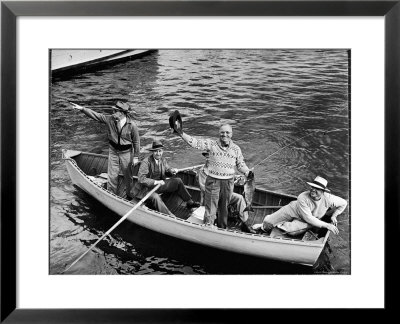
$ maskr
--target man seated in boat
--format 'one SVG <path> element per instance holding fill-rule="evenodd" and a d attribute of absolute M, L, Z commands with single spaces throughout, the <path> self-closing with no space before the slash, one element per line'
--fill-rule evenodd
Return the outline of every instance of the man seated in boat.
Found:
<path fill-rule="evenodd" d="M 184 185 L 181 179 L 177 177 L 167 178 L 167 176 L 175 176 L 178 170 L 169 166 L 165 158 L 163 158 L 163 144 L 157 140 L 152 143 L 152 148 L 149 150 L 153 153 L 141 162 L 138 173 L 138 180 L 132 190 L 132 195 L 138 199 L 142 199 L 154 186 L 161 184 L 157 191 L 151 195 L 148 199 L 151 207 L 158 211 L 166 214 L 173 215 L 163 201 L 160 195 L 162 193 L 176 193 L 182 200 L 186 202 L 186 208 L 198 208 L 201 204 L 193 201 L 191 196 Z"/>
<path fill-rule="evenodd" d="M 247 206 L 244 197 L 238 193 L 232 192 L 228 207 L 232 207 L 235 211 L 241 221 L 241 230 L 248 233 L 256 233 L 256 231 L 250 227 L 247 223 L 248 217 L 248 212 L 249 211 L 245 210 Z M 206 151 L 201 154 L 206 158 L 205 164 L 201 167 L 196 176 L 198 181 L 201 192 L 201 204 L 204 205 L 205 182 L 208 175 L 208 163 L 209 153 L 210 152 Z"/>
<path fill-rule="evenodd" d="M 335 234 L 339 233 L 337 226 L 337 216 L 341 214 L 345 209 L 347 205 L 347 201 L 330 193 L 330 191 L 327 187 L 327 180 L 318 176 L 311 182 L 306 182 L 310 187 L 309 191 L 305 191 L 298 196 L 297 200 L 291 202 L 274 213 L 266 216 L 265 217 L 262 224 L 257 224 L 253 225 L 253 229 L 257 230 L 261 233 L 270 234 L 273 228 L 277 227 L 290 235 L 299 234 L 312 227 L 325 228 Z M 330 217 L 331 223 L 326 222 L 321 219 L 327 212 L 330 208 L 333 212 Z"/>
<path fill-rule="evenodd" d="M 132 110 L 129 104 L 118 101 L 113 108 L 113 115 L 107 115 L 96 112 L 88 108 L 72 103 L 71 104 L 73 108 L 81 111 L 86 115 L 91 118 L 107 125 L 108 138 L 109 142 L 108 175 L 107 189 L 117 195 L 119 194 L 118 185 L 119 172 L 123 172 L 127 195 L 131 188 L 131 180 L 129 170 L 131 164 L 135 165 L 138 161 L 140 149 L 140 141 L 138 128 L 131 115 Z M 133 198 L 128 195 L 128 199 Z"/>

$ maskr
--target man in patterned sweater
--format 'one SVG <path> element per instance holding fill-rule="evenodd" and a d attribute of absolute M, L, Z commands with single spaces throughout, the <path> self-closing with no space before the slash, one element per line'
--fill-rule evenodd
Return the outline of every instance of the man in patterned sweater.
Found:
<path fill-rule="evenodd" d="M 208 175 L 206 179 L 204 201 L 205 208 L 204 223 L 208 225 L 213 225 L 216 218 L 217 208 L 218 212 L 217 226 L 220 228 L 227 228 L 228 207 L 234 187 L 235 165 L 239 172 L 243 173 L 249 178 L 253 178 L 254 174 L 246 165 L 240 147 L 231 141 L 232 135 L 232 127 L 227 124 L 220 126 L 219 133 L 219 140 L 205 139 L 201 139 L 193 137 L 181 131 L 178 133 L 184 141 L 194 148 L 205 151 L 209 151 L 208 170 Z"/>

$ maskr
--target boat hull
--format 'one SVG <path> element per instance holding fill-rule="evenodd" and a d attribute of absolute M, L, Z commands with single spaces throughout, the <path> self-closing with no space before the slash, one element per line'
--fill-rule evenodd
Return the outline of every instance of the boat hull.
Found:
<path fill-rule="evenodd" d="M 51 66 L 52 76 L 55 77 L 67 74 L 71 74 L 79 72 L 92 71 L 99 68 L 129 60 L 140 58 L 146 55 L 149 55 L 156 50 L 139 49 L 125 50 L 98 50 L 94 49 L 88 50 L 58 50 L 56 49 L 51 51 Z"/>
<path fill-rule="evenodd" d="M 231 252 L 257 257 L 312 266 L 316 262 L 325 245 L 328 235 L 317 240 L 313 241 L 304 241 L 296 239 L 278 238 L 273 238 L 262 235 L 245 233 L 233 230 L 205 227 L 207 226 L 160 213 L 150 209 L 145 206 L 141 206 L 127 218 L 127 220 L 138 225 L 157 232 L 180 239 L 207 246 Z M 74 160 L 66 158 L 66 163 L 67 169 L 73 183 L 108 208 L 120 216 L 125 215 L 135 204 L 110 192 L 90 179 L 77 165 Z"/>

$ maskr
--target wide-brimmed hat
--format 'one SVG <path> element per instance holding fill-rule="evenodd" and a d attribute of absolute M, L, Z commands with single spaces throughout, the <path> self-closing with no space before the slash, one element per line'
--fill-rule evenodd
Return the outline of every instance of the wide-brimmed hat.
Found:
<path fill-rule="evenodd" d="M 330 192 L 330 191 L 327 187 L 327 183 L 329 182 L 325 179 L 319 176 L 318 176 L 311 182 L 307 182 L 307 184 L 311 186 L 325 191 Z"/>
<path fill-rule="evenodd" d="M 153 147 L 148 150 L 152 151 L 156 151 L 156 150 L 164 148 L 163 144 L 160 142 L 162 141 L 156 140 L 154 142 L 153 140 L 152 146 Z"/>
<path fill-rule="evenodd" d="M 113 108 L 116 109 L 117 109 L 124 112 L 128 112 L 133 111 L 130 105 L 129 104 L 124 102 L 118 101 Z"/>
<path fill-rule="evenodd" d="M 205 157 L 209 157 L 210 154 L 209 151 L 205 151 L 201 153 L 203 154 L 202 155 Z"/>
<path fill-rule="evenodd" d="M 177 133 L 182 133 L 182 119 L 180 114 L 178 110 L 176 110 L 170 115 L 169 119 L 169 123 L 171 128 Z"/>

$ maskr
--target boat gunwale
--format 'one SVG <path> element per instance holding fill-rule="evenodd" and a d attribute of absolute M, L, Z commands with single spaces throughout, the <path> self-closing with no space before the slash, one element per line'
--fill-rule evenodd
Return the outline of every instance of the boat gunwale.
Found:
<path fill-rule="evenodd" d="M 256 187 L 255 190 L 261 192 L 282 196 L 286 198 L 290 198 L 297 199 L 297 196 L 273 191 L 267 189 Z M 93 156 L 101 157 L 107 159 L 108 159 L 108 156 L 103 154 L 94 153 L 88 152 L 76 151 L 74 152 L 79 152 L 86 155 Z M 69 151 L 73 151 L 71 150 L 63 150 L 63 155 L 64 155 Z M 181 173 L 185 173 L 192 172 L 194 171 L 189 170 L 188 171 L 184 171 Z M 72 158 L 73 157 L 66 156 L 64 159 Z M 282 206 L 276 206 L 279 207 L 284 207 Z"/>
<path fill-rule="evenodd" d="M 249 239 L 254 239 L 258 241 L 280 243 L 303 246 L 323 248 L 329 236 L 329 230 L 324 237 L 324 241 L 320 242 L 321 239 L 314 241 L 306 241 L 301 239 L 281 237 L 271 237 L 260 234 L 256 234 L 241 232 L 235 230 L 218 228 L 211 228 L 203 224 L 199 224 L 174 216 L 165 214 L 151 209 L 143 205 L 139 207 L 142 211 L 150 214 L 153 216 L 171 220 L 177 223 L 182 223 L 187 226 L 193 227 L 199 230 L 204 230 L 215 234 L 224 235 Z M 86 181 L 100 189 L 103 193 L 123 203 L 128 207 L 136 205 L 130 201 L 111 192 L 98 184 L 91 179 L 89 177 L 78 165 L 76 161 L 71 157 L 62 157 L 70 164 L 86 179 Z M 79 153 L 107 158 L 106 155 L 82 152 Z M 69 150 L 63 150 L 63 156 L 66 156 L 66 154 Z M 102 202 L 93 197 L 95 199 L 101 203 Z M 113 211 L 117 215 L 119 214 Z"/>
<path fill-rule="evenodd" d="M 122 49 L 118 50 L 115 51 L 119 51 L 118 52 L 111 54 L 92 59 L 86 61 L 84 60 L 74 64 L 61 66 L 53 69 L 52 67 L 51 72 L 53 73 L 57 73 L 62 72 L 67 70 L 81 68 L 81 67 L 94 65 L 101 62 L 105 62 L 108 61 L 113 58 L 116 58 L 122 55 L 127 54 L 130 52 L 137 51 L 141 51 L 141 49 Z M 143 51 L 148 51 L 147 49 L 143 49 Z M 138 54 L 142 54 L 142 52 L 136 54 L 137 55 Z M 57 49 L 52 49 L 55 50 L 59 50 Z M 136 55 L 134 54 L 132 56 Z"/>

